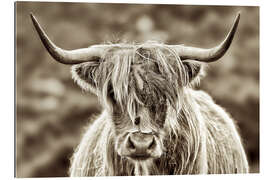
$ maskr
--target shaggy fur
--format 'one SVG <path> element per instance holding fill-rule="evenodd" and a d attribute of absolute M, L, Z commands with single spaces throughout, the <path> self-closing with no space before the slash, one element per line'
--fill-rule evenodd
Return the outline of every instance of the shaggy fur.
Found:
<path fill-rule="evenodd" d="M 248 165 L 245 153 L 240 138 L 233 121 L 221 107 L 215 104 L 211 97 L 203 91 L 197 91 L 192 88 L 192 84 L 198 83 L 202 72 L 202 64 L 191 61 L 182 62 L 174 50 L 158 43 L 149 42 L 141 45 L 132 45 L 120 44 L 107 50 L 99 61 L 79 64 L 72 67 L 73 79 L 85 90 L 94 92 L 99 98 L 104 110 L 100 116 L 87 129 L 73 156 L 70 171 L 70 176 L 101 176 L 146 175 L 204 174 L 229 173 L 248 173 Z M 149 109 L 150 114 L 156 114 L 160 112 L 150 109 L 158 105 L 166 105 L 165 110 L 161 110 L 159 116 L 145 116 L 152 130 L 158 132 L 163 152 L 160 158 L 143 161 L 134 161 L 120 156 L 116 149 L 119 137 L 124 132 L 125 128 L 133 122 L 138 113 L 140 106 Z M 125 114 L 125 119 L 121 117 Z"/>

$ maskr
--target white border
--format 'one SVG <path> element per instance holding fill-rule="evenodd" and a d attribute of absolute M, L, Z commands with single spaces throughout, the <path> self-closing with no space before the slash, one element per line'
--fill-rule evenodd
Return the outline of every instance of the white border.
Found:
<path fill-rule="evenodd" d="M 180 0 L 161 1 L 149 0 L 129 0 L 107 1 L 109 0 L 89 1 L 82 0 L 79 2 L 99 2 L 106 3 L 110 2 L 125 3 L 135 3 L 140 4 L 144 3 L 149 4 L 155 3 L 160 4 L 178 4 L 201 5 L 231 5 L 254 6 L 260 6 L 260 87 L 260 148 L 260 174 L 244 175 L 218 175 L 205 176 L 201 175 L 185 176 L 150 176 L 138 179 L 161 179 L 165 178 L 176 179 L 199 179 L 203 178 L 212 179 L 217 179 L 239 178 L 248 179 L 261 178 L 265 179 L 265 177 L 270 175 L 269 163 L 270 161 L 269 156 L 270 150 L 269 145 L 270 141 L 268 137 L 270 129 L 269 123 L 270 119 L 269 117 L 270 103 L 269 105 L 270 97 L 269 95 L 270 91 L 270 73 L 269 42 L 269 35 L 270 30 L 269 26 L 270 8 L 267 0 L 246 0 L 242 1 L 230 0 Z M 7 177 L 3 179 L 12 179 L 14 176 L 14 60 L 14 1 L 8 1 L 6 0 L 1 2 L 1 44 L 1 53 L 5 54 L 1 57 L 2 65 L 0 78 L 1 86 L 1 103 L 0 108 L 2 117 L 1 122 L 1 151 L 0 155 L 1 161 L 0 165 L 1 173 L 1 177 Z M 101 177 L 96 179 L 136 179 L 139 177 Z M 92 178 L 71 178 L 74 179 L 94 179 Z M 60 2 L 75 2 L 73 1 L 65 0 Z M 59 179 L 71 179 L 69 178 L 56 178 Z M 56 1 L 47 0 L 51 3 Z M 42 178 L 45 179 L 54 179 L 52 178 Z M 34 180 L 39 178 L 30 178 Z"/>
<path fill-rule="evenodd" d="M 233 0 L 190 0 L 80 0 L 78 2 L 99 3 L 123 3 L 150 4 L 176 4 L 195 5 L 230 5 L 234 6 L 238 5 L 251 6 L 258 6 L 263 2 L 262 1 L 250 0 L 239 1 Z M 77 2 L 73 0 L 57 0 L 57 2 Z M 56 2 L 55 0 L 41 0 L 37 2 Z M 24 1 L 28 1 L 26 0 L 21 0 Z M 32 1 L 36 1 L 38 0 L 34 0 Z"/>
<path fill-rule="evenodd" d="M 1 18 L 1 34 L 1 43 L 0 43 L 2 55 L 1 58 L 3 61 L 1 73 L 0 78 L 1 86 L 0 101 L 1 123 L 0 127 L 1 147 L 0 160 L 1 158 L 0 169 L 2 169 L 1 177 L 9 177 L 10 180 L 14 173 L 14 112 L 14 22 L 13 5 L 12 1 L 5 1 L 1 3 Z"/>

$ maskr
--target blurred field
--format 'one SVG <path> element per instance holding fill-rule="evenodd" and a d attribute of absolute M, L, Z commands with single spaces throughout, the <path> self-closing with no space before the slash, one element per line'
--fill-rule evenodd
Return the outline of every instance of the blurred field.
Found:
<path fill-rule="evenodd" d="M 156 40 L 171 44 L 184 44 L 206 48 L 214 46 L 222 40 L 229 29 L 237 12 L 241 10 L 241 19 L 236 36 L 228 52 L 220 61 L 209 65 L 207 76 L 201 82 L 200 88 L 205 90 L 232 115 L 239 127 L 248 157 L 252 172 L 259 173 L 259 7 L 193 6 L 167 5 L 140 5 L 73 3 L 49 3 L 17 2 L 16 7 L 16 77 L 17 81 L 16 100 L 16 177 L 51 177 L 66 176 L 69 165 L 69 159 L 74 149 L 80 141 L 81 135 L 86 124 L 91 123 L 90 117 L 100 111 L 97 99 L 93 94 L 81 91 L 72 81 L 69 67 L 54 62 L 41 43 L 30 21 L 29 13 L 33 12 L 52 40 L 61 47 L 67 49 L 80 48 L 99 43 L 124 41 L 131 42 L 143 42 L 149 40 Z"/>

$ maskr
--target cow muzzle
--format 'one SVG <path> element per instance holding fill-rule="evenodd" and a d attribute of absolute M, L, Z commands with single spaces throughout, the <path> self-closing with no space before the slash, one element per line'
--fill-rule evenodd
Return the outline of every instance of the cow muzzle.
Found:
<path fill-rule="evenodd" d="M 162 153 L 161 149 L 160 144 L 155 136 L 151 133 L 133 132 L 134 133 L 129 133 L 126 138 L 122 147 L 122 155 L 132 159 L 135 160 L 146 160 L 150 158 L 156 158 L 160 157 Z"/>

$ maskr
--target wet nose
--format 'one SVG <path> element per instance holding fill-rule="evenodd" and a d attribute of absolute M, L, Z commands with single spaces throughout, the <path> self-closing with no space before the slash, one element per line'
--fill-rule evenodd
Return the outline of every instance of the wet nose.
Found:
<path fill-rule="evenodd" d="M 156 144 L 154 136 L 152 134 L 146 133 L 134 132 L 136 133 L 131 133 L 129 137 L 128 136 L 127 147 L 129 150 L 129 151 L 137 155 L 146 155 L 151 153 L 151 149 L 152 150 L 155 148 Z"/>

